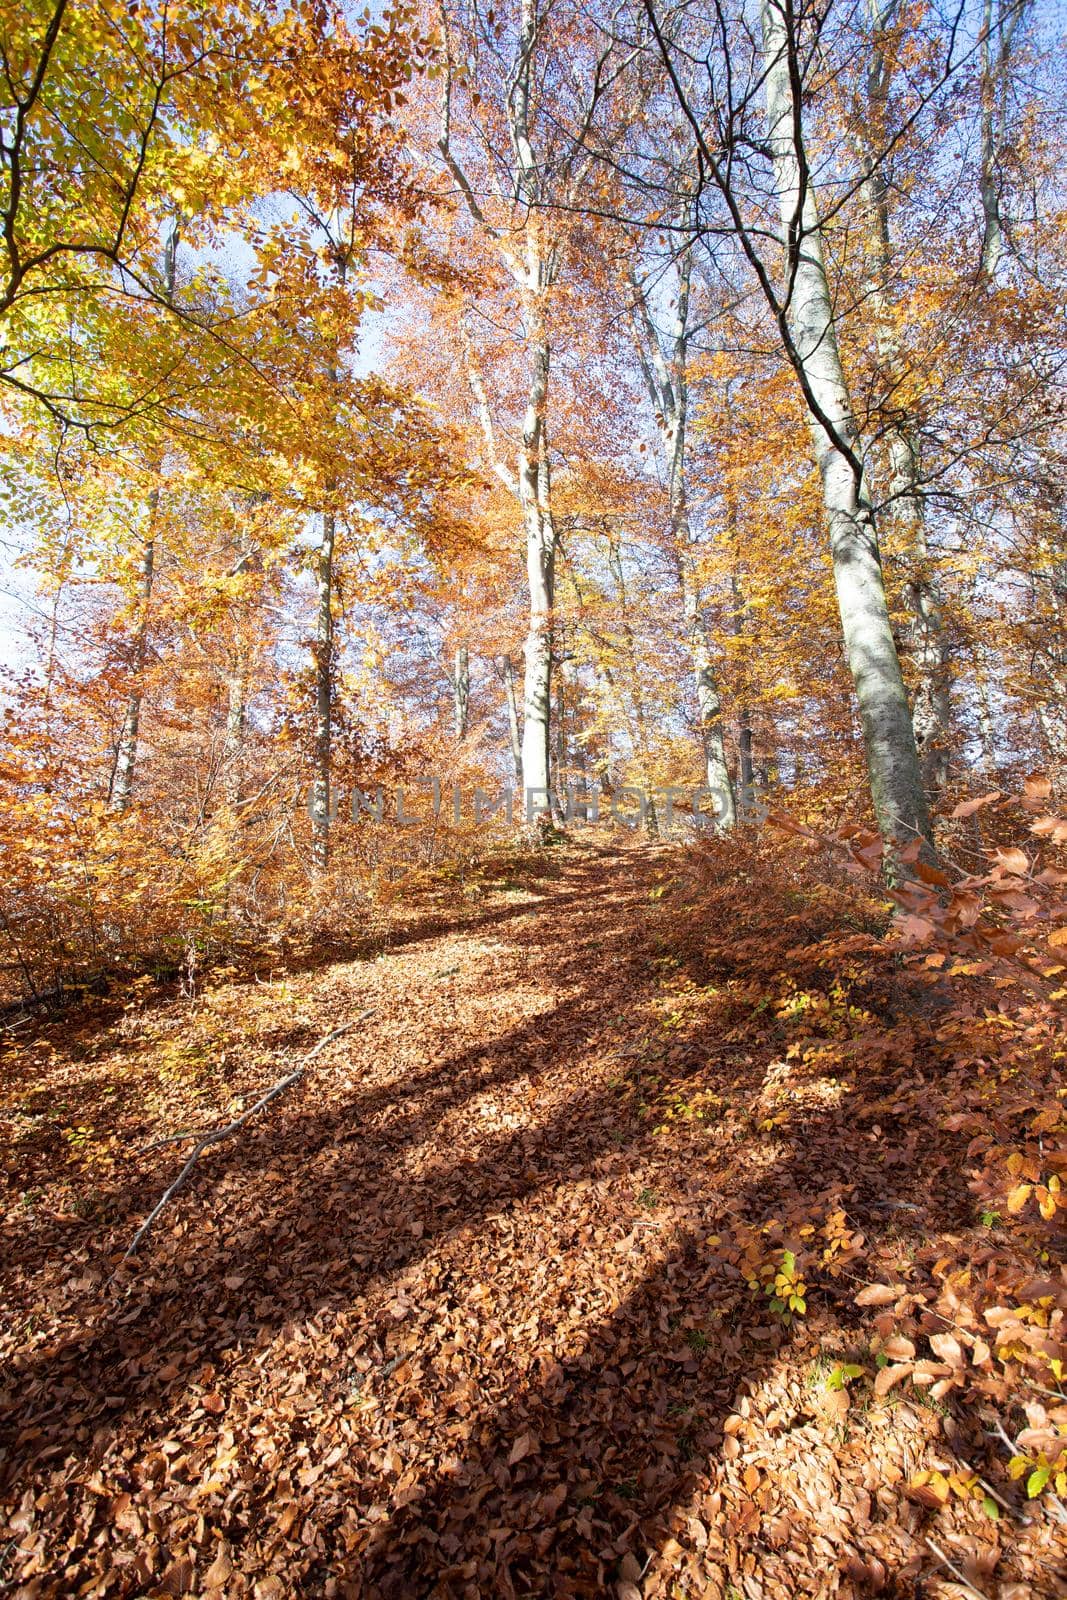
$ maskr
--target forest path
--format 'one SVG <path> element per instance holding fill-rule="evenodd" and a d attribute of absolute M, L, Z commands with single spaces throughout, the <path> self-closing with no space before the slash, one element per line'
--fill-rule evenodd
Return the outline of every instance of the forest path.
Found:
<path fill-rule="evenodd" d="M 8 1084 L 19 1149 L 4 1225 L 10 1383 L 3 1408 L 7 1487 L 17 1511 L 3 1571 L 19 1595 L 619 1596 L 859 1594 L 883 1572 L 931 1565 L 899 1485 L 937 1431 L 933 1416 L 909 1405 L 864 1414 L 843 1448 L 841 1398 L 819 1386 L 843 1340 L 834 1303 L 788 1328 L 751 1294 L 728 1243 L 748 1220 L 793 1213 L 818 1219 L 863 1215 L 859 1134 L 848 1138 L 837 1078 L 794 1091 L 782 1112 L 783 1029 L 768 1018 L 768 941 L 781 935 L 782 906 L 737 905 L 734 926 L 694 940 L 681 852 L 634 843 L 548 852 L 538 875 L 484 884 L 372 953 L 251 980 L 216 974 L 198 999 L 134 1009 L 116 1022 L 47 1027 Z M 137 1160 L 129 1153 L 167 1131 L 211 1125 L 250 1100 L 323 1035 L 373 1007 L 373 1015 L 325 1048 L 301 1083 L 232 1141 L 209 1151 L 129 1268 L 111 1278 L 119 1254 L 181 1163 L 173 1148 Z M 921 1186 L 914 1138 L 895 1182 L 911 1204 Z M 930 1156 L 920 1178 L 944 1186 L 945 1159 Z M 810 930 L 811 910 L 784 917 Z"/>

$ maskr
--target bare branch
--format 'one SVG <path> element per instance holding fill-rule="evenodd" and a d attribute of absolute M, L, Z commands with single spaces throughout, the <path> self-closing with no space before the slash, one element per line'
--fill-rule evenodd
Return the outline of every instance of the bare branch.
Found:
<path fill-rule="evenodd" d="M 260 1111 L 303 1078 L 310 1062 L 329 1044 L 373 1015 L 375 1008 L 371 1008 L 349 1022 L 330 1031 L 304 1056 L 296 1068 L 278 1080 L 251 1106 L 237 1118 L 198 1137 L 195 1132 L 188 1131 L 169 1136 L 145 1147 L 139 1154 L 197 1137 L 197 1143 L 181 1170 L 136 1232 L 124 1256 L 124 1261 L 134 1255 L 164 1208 L 185 1184 L 205 1150 L 233 1136 Z"/>

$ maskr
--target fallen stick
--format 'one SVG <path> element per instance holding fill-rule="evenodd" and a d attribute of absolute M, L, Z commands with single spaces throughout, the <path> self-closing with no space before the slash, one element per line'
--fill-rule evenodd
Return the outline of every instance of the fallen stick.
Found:
<path fill-rule="evenodd" d="M 953 1575 L 959 1585 L 978 1600 L 988 1600 L 986 1594 L 969 1581 L 961 1570 L 931 1538 L 927 1537 L 925 1541 L 928 1547 Z"/>
<path fill-rule="evenodd" d="M 162 1210 L 184 1185 L 204 1151 L 234 1135 L 254 1116 L 284 1092 L 302 1079 L 310 1062 L 331 1042 L 374 1014 L 373 1007 L 350 1022 L 330 1031 L 305 1055 L 294 1069 L 277 1081 L 237 1118 L 200 1136 L 192 1130 L 170 1136 L 145 1147 L 139 1154 L 196 1137 L 197 1142 L 181 1170 L 136 1232 L 123 1258 L 124 1262 L 135 1254 Z"/>

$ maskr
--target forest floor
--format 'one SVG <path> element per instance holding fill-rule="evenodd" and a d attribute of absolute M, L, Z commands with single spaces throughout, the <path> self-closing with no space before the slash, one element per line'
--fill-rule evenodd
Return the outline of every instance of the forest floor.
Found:
<path fill-rule="evenodd" d="M 966 1136 L 947 1132 L 938 1079 L 938 991 L 914 986 L 899 961 L 861 956 L 879 931 L 860 899 L 761 880 L 699 878 L 681 849 L 574 843 L 428 897 L 390 929 L 294 958 L 209 974 L 195 998 L 143 988 L 12 1036 L 4 1049 L 3 1354 L 1 1582 L 15 1595 L 690 1597 L 1057 1595 L 1067 1591 L 1064 1527 L 999 1473 L 999 1507 L 978 1495 L 921 1493 L 922 1474 L 994 1473 L 984 1430 L 913 1383 L 875 1393 L 884 1364 L 858 1291 L 905 1277 L 931 1239 L 955 1260 L 980 1251 L 987 1232 L 966 1183 Z M 137 1153 L 163 1135 L 225 1122 L 334 1028 L 364 1018 L 310 1063 L 305 1079 L 203 1160 L 128 1265 L 121 1253 L 181 1165 L 188 1144 Z M 803 1304 L 775 1311 L 759 1276 L 768 1261 Z"/>

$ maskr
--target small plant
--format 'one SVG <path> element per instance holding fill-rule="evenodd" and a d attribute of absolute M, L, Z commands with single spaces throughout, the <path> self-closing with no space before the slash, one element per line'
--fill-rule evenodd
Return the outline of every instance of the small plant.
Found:
<path fill-rule="evenodd" d="M 837 1363 L 826 1378 L 826 1387 L 831 1391 L 838 1392 L 844 1390 L 853 1379 L 863 1376 L 865 1369 L 857 1363 Z"/>
<path fill-rule="evenodd" d="M 756 1280 L 752 1284 L 753 1289 L 759 1286 L 769 1299 L 771 1311 L 787 1325 L 792 1321 L 794 1316 L 805 1314 L 807 1285 L 797 1270 L 795 1253 L 788 1249 L 782 1249 L 778 1263 L 770 1262 L 760 1267 Z"/>
<path fill-rule="evenodd" d="M 1067 1495 L 1067 1449 L 1052 1462 L 1043 1450 L 1034 1455 L 1020 1454 L 1013 1456 L 1008 1465 L 1009 1476 L 1014 1480 L 1025 1479 L 1025 1487 L 1028 1498 L 1035 1499 L 1051 1486 L 1057 1495 Z"/>

